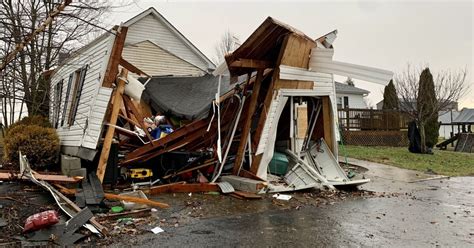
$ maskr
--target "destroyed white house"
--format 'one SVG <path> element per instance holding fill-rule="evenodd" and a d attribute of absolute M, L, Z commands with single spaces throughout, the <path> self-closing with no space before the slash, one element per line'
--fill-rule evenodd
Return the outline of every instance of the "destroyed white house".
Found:
<path fill-rule="evenodd" d="M 200 154 L 198 159 L 191 159 L 199 168 L 210 167 L 208 177 L 214 182 L 231 169 L 233 176 L 224 176 L 221 180 L 238 180 L 242 177 L 253 180 L 269 180 L 268 166 L 277 151 L 286 153 L 292 165 L 285 178 L 291 189 L 364 183 L 368 180 L 350 181 L 338 164 L 338 137 L 336 85 L 334 74 L 386 85 L 394 75 L 390 71 L 333 60 L 334 48 L 332 44 L 336 38 L 337 30 L 315 40 L 289 26 L 269 17 L 233 52 L 225 57 L 226 61 L 214 70 L 213 64 L 173 28 L 153 9 L 149 9 L 109 33 L 103 35 L 70 57 L 52 75 L 52 90 L 51 119 L 60 137 L 63 153 L 89 160 L 97 158 L 96 153 L 101 149 L 97 175 L 103 181 L 113 137 L 124 155 L 119 163 L 122 167 L 147 166 L 158 163 L 156 159 L 169 153 Z M 144 118 L 158 114 L 164 114 L 174 126 L 174 131 L 165 136 L 155 137 L 148 133 Z M 191 165 L 181 165 L 176 168 L 161 169 L 154 166 L 153 176 L 169 178 L 177 175 L 169 173 Z M 164 25 L 175 39 L 171 42 L 149 30 L 154 26 L 157 33 Z M 301 177 L 313 178 L 311 183 L 292 180 Z M 324 155 L 316 156 L 318 149 L 329 150 Z M 140 76 L 145 87 L 132 78 Z M 138 135 L 136 127 L 145 132 Z M 157 57 L 146 55 L 155 52 Z M 147 93 L 140 96 L 144 87 Z"/>
<path fill-rule="evenodd" d="M 61 141 L 63 153 L 91 160 L 94 156 L 101 133 L 103 123 L 112 90 L 111 85 L 116 76 L 106 77 L 111 72 L 118 73 L 117 65 L 138 67 L 145 76 L 204 76 L 214 69 L 212 62 L 171 24 L 152 7 L 124 23 L 121 27 L 104 34 L 71 55 L 55 70 L 51 78 L 51 88 L 50 119 L 57 131 Z"/>

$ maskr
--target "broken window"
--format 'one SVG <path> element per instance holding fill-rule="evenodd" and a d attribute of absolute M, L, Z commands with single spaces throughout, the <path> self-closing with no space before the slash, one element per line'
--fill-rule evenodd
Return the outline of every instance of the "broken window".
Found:
<path fill-rule="evenodd" d="M 61 122 L 61 126 L 64 126 L 66 113 L 67 113 L 67 108 L 69 104 L 69 99 L 70 91 L 73 79 L 74 73 L 71 73 L 69 77 L 68 82 L 65 99 L 64 102 L 62 118 Z"/>
<path fill-rule="evenodd" d="M 53 114 L 54 126 L 56 128 L 58 128 L 59 122 L 59 118 L 60 116 L 62 91 L 64 82 L 63 78 L 62 80 L 58 82 L 55 86 L 55 90 L 54 107 L 54 116 Z"/>
<path fill-rule="evenodd" d="M 73 125 L 74 122 L 76 117 L 79 103 L 85 78 L 88 65 L 85 65 L 80 69 L 75 72 L 75 78 L 74 89 L 71 101 L 71 106 L 68 120 L 68 124 L 69 126 Z"/>

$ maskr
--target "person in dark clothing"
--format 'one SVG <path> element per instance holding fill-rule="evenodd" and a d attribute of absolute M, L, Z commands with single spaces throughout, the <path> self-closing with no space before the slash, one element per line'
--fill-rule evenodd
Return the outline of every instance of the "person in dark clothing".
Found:
<path fill-rule="evenodd" d="M 409 123 L 408 128 L 408 132 L 409 146 L 408 150 L 413 153 L 421 153 L 421 139 L 420 134 L 415 121 L 413 121 Z"/>

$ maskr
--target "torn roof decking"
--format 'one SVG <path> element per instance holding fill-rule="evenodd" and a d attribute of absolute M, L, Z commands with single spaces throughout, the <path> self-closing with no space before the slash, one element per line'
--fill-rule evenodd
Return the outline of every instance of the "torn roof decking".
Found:
<path fill-rule="evenodd" d="M 254 71 L 254 68 L 233 67 L 232 63 L 240 59 L 249 59 L 261 61 L 268 61 L 274 63 L 277 61 L 280 54 L 281 46 L 283 43 L 286 36 L 290 34 L 297 36 L 313 44 L 313 48 L 316 43 L 312 39 L 296 29 L 278 21 L 270 17 L 268 17 L 250 36 L 247 40 L 232 53 L 225 57 L 231 76 L 239 76 Z"/>

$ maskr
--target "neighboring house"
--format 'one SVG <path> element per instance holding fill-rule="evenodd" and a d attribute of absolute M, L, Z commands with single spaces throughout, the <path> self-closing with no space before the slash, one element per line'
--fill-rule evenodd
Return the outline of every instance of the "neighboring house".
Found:
<path fill-rule="evenodd" d="M 61 65 L 56 69 L 51 77 L 50 121 L 57 130 L 61 142 L 62 152 L 66 154 L 90 160 L 94 158 L 101 134 L 104 119 L 112 91 L 112 81 L 116 75 L 112 75 L 118 68 L 119 63 L 123 66 L 130 64 L 141 69 L 145 73 L 151 76 L 161 76 L 165 75 L 178 76 L 204 76 L 215 69 L 213 63 L 160 14 L 154 8 L 150 8 L 124 23 L 121 28 L 103 34 L 65 59 Z"/>
<path fill-rule="evenodd" d="M 353 108 L 364 109 L 368 108 L 364 98 L 371 92 L 369 91 L 346 84 L 345 83 L 335 82 L 336 97 L 337 105 L 337 109 L 348 108 Z"/>
<path fill-rule="evenodd" d="M 451 133 L 453 136 L 459 132 L 458 127 L 456 124 L 452 124 L 453 120 L 454 120 L 459 116 L 460 112 L 461 111 L 453 110 L 449 110 L 447 111 L 440 111 L 438 116 L 438 120 L 440 123 L 439 136 L 448 139 L 451 137 Z"/>

